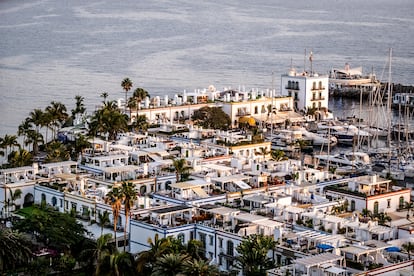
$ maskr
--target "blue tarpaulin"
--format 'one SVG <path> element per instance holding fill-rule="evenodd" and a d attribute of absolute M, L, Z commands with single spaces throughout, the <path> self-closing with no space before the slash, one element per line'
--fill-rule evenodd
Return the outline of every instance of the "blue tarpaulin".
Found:
<path fill-rule="evenodd" d="M 400 248 L 395 246 L 393 246 L 386 248 L 385 251 L 388 252 L 400 252 L 401 250 Z"/>
<path fill-rule="evenodd" d="M 319 244 L 315 247 L 323 250 L 327 250 L 335 248 L 334 247 L 330 245 L 326 244 Z"/>

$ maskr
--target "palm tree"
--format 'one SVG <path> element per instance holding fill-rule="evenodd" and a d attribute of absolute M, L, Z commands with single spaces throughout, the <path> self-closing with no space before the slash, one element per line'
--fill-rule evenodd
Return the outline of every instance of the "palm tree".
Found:
<path fill-rule="evenodd" d="M 16 189 L 13 193 L 13 191 L 10 187 L 9 190 L 9 198 L 7 198 L 5 206 L 7 206 L 7 217 L 9 216 L 10 210 L 12 206 L 16 206 L 15 201 L 20 198 L 21 198 L 22 192 L 20 189 Z"/>
<path fill-rule="evenodd" d="M 27 137 L 28 143 L 33 143 L 33 149 L 34 155 L 37 155 L 38 151 L 38 147 L 39 143 L 43 143 L 43 136 L 40 132 L 41 126 L 43 125 L 44 119 L 44 114 L 42 110 L 40 109 L 34 109 L 33 111 L 29 113 L 29 122 L 33 123 L 35 127 L 35 130 L 28 133 L 27 132 Z"/>
<path fill-rule="evenodd" d="M 109 267 L 108 265 L 104 271 L 102 268 L 100 276 L 101 275 L 106 275 L 110 276 L 117 275 L 115 276 L 128 275 L 135 275 L 134 266 L 134 257 L 128 252 L 115 252 L 109 256 Z"/>
<path fill-rule="evenodd" d="M 75 108 L 71 110 L 72 115 L 72 119 L 74 120 L 76 119 L 76 115 L 79 114 L 81 115 L 85 113 L 86 109 L 84 106 L 83 102 L 85 98 L 79 95 L 78 95 L 76 96 L 75 97 L 76 102 L 75 104 Z"/>
<path fill-rule="evenodd" d="M 83 157 L 84 150 L 91 147 L 91 143 L 88 141 L 87 137 L 81 134 L 80 134 L 76 136 L 74 144 L 74 152 L 77 156 L 76 155 L 76 159 L 79 158 L 80 155 L 82 161 Z"/>
<path fill-rule="evenodd" d="M 136 109 L 137 105 L 135 100 L 133 100 L 135 99 L 131 97 L 131 99 L 130 97 L 127 103 L 127 106 L 129 110 L 129 118 L 132 118 L 132 110 L 135 109 Z"/>
<path fill-rule="evenodd" d="M 8 155 L 9 151 L 11 152 L 13 148 L 18 147 L 20 148 L 20 145 L 17 140 L 17 136 L 15 135 L 10 135 L 6 134 L 3 139 L 2 142 L 3 146 L 6 150 L 5 154 Z"/>
<path fill-rule="evenodd" d="M 239 254 L 236 258 L 237 262 L 237 267 L 243 270 L 244 275 L 265 275 L 265 271 L 273 267 L 273 261 L 267 256 L 268 252 L 276 246 L 277 242 L 273 240 L 273 237 L 266 236 L 262 235 L 251 235 L 243 240 L 236 249 Z"/>
<path fill-rule="evenodd" d="M 405 207 L 407 210 L 407 217 L 408 219 L 410 215 L 410 211 L 414 208 L 414 202 L 410 201 L 409 202 L 405 202 Z"/>
<path fill-rule="evenodd" d="M 125 180 L 122 184 L 120 193 L 123 199 L 124 205 L 125 217 L 124 238 L 125 242 L 124 243 L 124 252 L 126 249 L 126 239 L 127 241 L 126 235 L 128 222 L 130 214 L 130 210 L 134 203 L 134 202 L 137 198 L 137 193 L 135 189 L 135 185 L 131 182 L 125 182 Z"/>
<path fill-rule="evenodd" d="M 127 103 L 128 102 L 127 99 L 127 92 L 131 89 L 133 85 L 132 81 L 128 78 L 125 78 L 121 83 L 122 88 L 125 90 L 125 109 L 124 113 L 126 113 Z"/>
<path fill-rule="evenodd" d="M 101 228 L 101 237 L 103 234 L 103 229 L 105 226 L 106 225 L 110 223 L 109 212 L 107 212 L 106 210 L 103 212 L 98 214 L 98 224 Z"/>
<path fill-rule="evenodd" d="M 386 225 L 386 223 L 391 221 L 392 220 L 391 217 L 386 214 L 387 213 L 382 212 L 380 213 L 378 213 L 378 215 L 376 217 L 377 220 L 379 225 Z"/>
<path fill-rule="evenodd" d="M 136 131 L 138 130 L 139 132 L 143 131 L 145 132 L 148 128 L 148 124 L 147 120 L 146 115 L 138 115 L 135 119 L 131 126 L 132 126 L 133 130 Z"/>
<path fill-rule="evenodd" d="M 273 160 L 278 161 L 284 160 L 286 158 L 285 156 L 285 152 L 281 150 L 277 149 L 275 150 L 271 150 L 271 152 L 270 153 Z"/>
<path fill-rule="evenodd" d="M 108 233 L 109 234 L 102 235 L 97 239 L 95 255 L 96 257 L 96 268 L 95 275 L 101 275 L 102 266 L 104 266 L 105 259 L 109 259 L 112 254 L 116 253 L 116 249 L 115 247 L 110 245 L 109 242 L 112 238 L 112 235 Z"/>
<path fill-rule="evenodd" d="M 191 276 L 216 276 L 220 275 L 219 271 L 217 267 L 218 266 L 211 265 L 210 266 L 209 261 L 205 260 L 192 259 L 184 263 L 184 265 L 183 269 L 184 275 Z"/>
<path fill-rule="evenodd" d="M 258 152 L 257 150 L 255 153 L 256 155 L 260 155 L 263 156 L 263 159 L 266 160 L 266 158 L 271 152 L 265 147 L 260 147 Z"/>
<path fill-rule="evenodd" d="M 45 159 L 45 162 L 49 163 L 53 162 L 57 162 L 66 161 L 70 159 L 70 154 L 65 145 L 60 142 L 56 141 L 49 144 L 46 149 L 47 153 L 47 155 Z"/>
<path fill-rule="evenodd" d="M 203 243 L 200 240 L 192 239 L 188 241 L 188 242 L 185 246 L 183 254 L 184 253 L 185 253 L 189 255 L 192 259 L 199 260 L 201 259 L 203 247 Z"/>
<path fill-rule="evenodd" d="M 57 133 L 57 128 L 62 126 L 65 121 L 67 120 L 68 116 L 67 112 L 66 107 L 65 105 L 59 102 L 52 101 L 50 106 L 46 107 L 45 114 L 48 114 L 51 118 L 51 122 L 53 135 L 53 139 L 55 139 L 56 131 Z"/>
<path fill-rule="evenodd" d="M 187 166 L 187 162 L 186 159 L 173 159 L 173 165 L 176 175 L 176 182 L 184 181 L 188 176 L 189 172 L 191 169 L 191 167 Z"/>
<path fill-rule="evenodd" d="M 117 187 L 113 187 L 110 192 L 106 195 L 107 197 L 107 202 L 111 205 L 113 216 L 114 231 L 114 235 L 115 243 L 117 243 L 116 236 L 117 225 L 122 203 L 121 202 L 122 197 L 120 189 Z"/>
<path fill-rule="evenodd" d="M 114 245 L 110 242 L 112 238 L 112 234 L 107 233 L 109 234 L 101 235 L 96 241 L 88 239 L 85 239 L 80 246 L 82 250 L 79 254 L 78 261 L 85 273 L 88 272 L 87 274 L 93 274 L 95 271 L 94 275 L 101 275 L 102 273 L 101 268 L 105 269 L 105 266 L 109 266 L 108 265 L 109 256 L 115 253 L 115 249 Z"/>
<path fill-rule="evenodd" d="M 409 260 L 411 260 L 411 252 L 413 252 L 414 250 L 414 243 L 409 242 L 404 244 L 403 243 L 402 248 L 407 252 Z"/>
<path fill-rule="evenodd" d="M 33 126 L 29 118 L 26 118 L 18 127 L 18 131 L 17 133 L 18 135 L 23 137 L 23 141 L 25 141 L 27 136 L 27 133 L 31 130 L 33 130 Z"/>
<path fill-rule="evenodd" d="M 99 134 L 103 136 L 107 136 L 111 140 L 115 140 L 119 132 L 123 132 L 128 130 L 128 116 L 120 112 L 114 101 L 110 102 L 107 102 L 102 108 L 95 111 L 91 119 L 90 124 L 90 134 L 95 136 Z"/>
<path fill-rule="evenodd" d="M 33 155 L 35 156 L 38 154 L 39 150 L 39 144 L 40 144 L 44 143 L 43 136 L 41 133 L 35 130 L 30 130 L 26 135 L 25 145 L 33 144 L 32 145 Z"/>
<path fill-rule="evenodd" d="M 104 99 L 103 102 L 105 105 L 106 101 L 107 97 L 108 99 L 108 93 L 107 92 L 103 92 L 100 96 L 101 97 Z"/>
<path fill-rule="evenodd" d="M 153 269 L 152 276 L 175 276 L 183 272 L 185 266 L 184 264 L 189 260 L 189 256 L 184 254 L 176 253 L 170 253 L 164 255 L 158 259 L 157 260 Z"/>
<path fill-rule="evenodd" d="M 136 105 L 139 110 L 141 106 L 141 102 L 147 98 L 148 97 L 150 97 L 149 92 L 142 88 L 136 88 L 133 94 L 133 98 L 134 98 L 137 104 Z"/>
<path fill-rule="evenodd" d="M 5 273 L 10 270 L 13 270 L 18 267 L 25 265 L 29 263 L 32 257 L 31 244 L 23 235 L 16 231 L 11 230 L 10 228 L 0 227 L 0 272 L 1 274 Z"/>
<path fill-rule="evenodd" d="M 21 167 L 31 165 L 33 161 L 33 157 L 31 153 L 28 151 L 24 149 L 20 149 L 17 151 L 13 151 L 9 154 L 8 158 L 8 162 L 11 167 Z"/>
<path fill-rule="evenodd" d="M 168 240 L 164 238 L 159 238 L 158 234 L 156 234 L 153 241 L 150 237 L 147 242 L 149 243 L 150 249 L 146 251 L 143 251 L 138 254 L 137 262 L 136 262 L 138 274 L 143 275 L 150 275 L 157 259 L 158 259 L 164 254 L 169 252 Z"/>
<path fill-rule="evenodd" d="M 361 215 L 362 215 L 364 219 L 371 219 L 373 216 L 372 212 L 369 209 L 365 208 L 363 210 L 362 208 Z"/>

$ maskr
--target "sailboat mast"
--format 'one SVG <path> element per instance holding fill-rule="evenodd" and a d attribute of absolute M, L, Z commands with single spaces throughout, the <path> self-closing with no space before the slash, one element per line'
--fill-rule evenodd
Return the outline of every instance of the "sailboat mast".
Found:
<path fill-rule="evenodd" d="M 391 74 L 392 70 L 391 63 L 392 52 L 392 48 L 390 48 L 389 51 L 389 66 L 388 75 L 387 94 L 387 102 L 388 122 L 388 133 L 387 137 L 388 147 L 388 155 L 389 161 L 388 159 L 389 165 L 389 173 L 391 173 L 391 130 L 392 126 L 391 109 L 392 92 L 391 89 Z"/>

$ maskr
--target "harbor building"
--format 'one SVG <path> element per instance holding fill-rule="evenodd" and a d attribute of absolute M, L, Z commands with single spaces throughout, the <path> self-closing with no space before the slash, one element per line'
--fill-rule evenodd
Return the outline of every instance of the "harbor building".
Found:
<path fill-rule="evenodd" d="M 320 75 L 314 72 L 306 72 L 298 73 L 295 68 L 290 68 L 287 74 L 283 74 L 281 77 L 281 86 L 280 90 L 282 95 L 292 97 L 293 99 L 294 111 L 301 111 L 308 114 L 313 110 L 316 118 L 319 119 L 325 119 L 328 115 L 329 85 L 329 77 L 326 75 Z"/>

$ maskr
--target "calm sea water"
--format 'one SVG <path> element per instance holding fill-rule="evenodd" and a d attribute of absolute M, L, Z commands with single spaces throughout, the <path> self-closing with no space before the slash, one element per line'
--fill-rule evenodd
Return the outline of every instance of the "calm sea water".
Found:
<path fill-rule="evenodd" d="M 82 95 L 89 112 L 102 100 L 99 96 L 104 92 L 109 93 L 109 99 L 123 98 L 124 94 L 120 85 L 123 78 L 128 77 L 134 82 L 134 86 L 146 88 L 152 96 L 170 94 L 206 87 L 212 84 L 219 88 L 244 85 L 248 88 L 279 88 L 280 75 L 286 72 L 292 63 L 298 70 L 304 68 L 304 50 L 313 51 L 314 60 L 313 68 L 320 73 L 326 73 L 333 67 L 343 67 L 346 61 L 353 67 L 362 66 L 366 72 L 374 71 L 380 79 L 387 80 L 386 68 L 389 47 L 393 47 L 392 81 L 405 84 L 414 84 L 414 19 L 412 15 L 414 4 L 413 0 L 350 0 L 346 1 L 328 0 L 309 1 L 305 0 L 288 1 L 270 0 L 242 1 L 185 1 L 155 1 L 125 0 L 120 2 L 105 0 L 100 1 L 0 0 L 0 135 L 16 133 L 17 127 L 33 109 L 45 107 L 52 101 L 64 102 L 70 111 L 74 106 L 74 96 Z M 355 109 L 354 103 L 346 104 L 334 101 L 331 108 L 339 114 L 346 114 Z"/>

